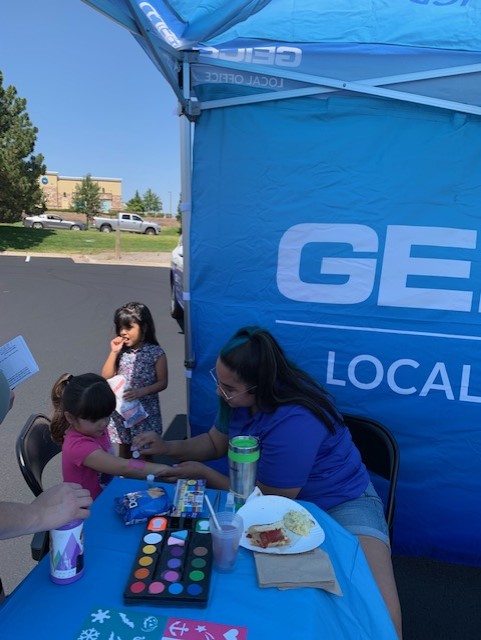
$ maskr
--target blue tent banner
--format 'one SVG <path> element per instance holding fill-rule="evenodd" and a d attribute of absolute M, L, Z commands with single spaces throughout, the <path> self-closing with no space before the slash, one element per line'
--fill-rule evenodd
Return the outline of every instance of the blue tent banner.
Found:
<path fill-rule="evenodd" d="M 139 0 L 96 0 L 89 3 L 128 28 L 170 83 L 179 100 L 185 150 L 183 189 L 187 372 L 190 428 L 194 435 L 210 428 L 217 408 L 215 389 L 208 374 L 224 341 L 240 326 L 257 323 L 273 331 L 292 359 L 309 371 L 334 397 L 341 410 L 372 417 L 385 424 L 398 440 L 401 456 L 394 531 L 394 552 L 481 566 L 481 430 L 479 426 L 481 395 L 481 242 L 481 0 L 369 0 L 328 2 L 323 0 L 179 0 L 143 2 Z M 193 130 L 192 165 L 189 139 Z"/>
<path fill-rule="evenodd" d="M 481 336 L 479 329 L 481 265 L 479 244 L 481 187 L 477 181 L 481 166 L 478 148 L 481 132 L 479 118 L 375 100 L 333 98 L 321 106 L 313 99 L 234 108 L 201 116 L 195 139 L 192 232 L 192 313 L 197 365 L 192 381 L 191 421 L 198 431 L 209 427 L 215 412 L 215 400 L 205 401 L 214 392 L 204 374 L 215 364 L 216 351 L 239 325 L 258 323 L 272 330 L 291 355 L 330 391 L 344 411 L 368 415 L 390 426 L 401 448 L 401 469 L 395 525 L 395 544 L 399 552 L 433 554 L 460 562 L 479 562 L 481 512 L 473 506 L 481 489 L 479 412 L 481 399 Z"/>

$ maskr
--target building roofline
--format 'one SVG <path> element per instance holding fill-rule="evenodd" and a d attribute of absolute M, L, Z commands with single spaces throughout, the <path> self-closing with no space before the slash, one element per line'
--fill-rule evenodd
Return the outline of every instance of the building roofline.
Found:
<path fill-rule="evenodd" d="M 72 176 L 61 176 L 58 172 L 52 171 L 46 171 L 44 175 L 56 175 L 58 179 L 79 180 L 83 180 L 86 176 L 78 176 L 80 177 Z M 123 178 L 101 177 L 95 176 L 91 176 L 91 180 L 102 181 L 112 181 L 121 182 Z"/>

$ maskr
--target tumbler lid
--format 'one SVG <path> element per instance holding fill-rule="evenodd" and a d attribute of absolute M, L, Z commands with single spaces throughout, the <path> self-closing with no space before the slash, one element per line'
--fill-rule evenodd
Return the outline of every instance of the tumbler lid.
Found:
<path fill-rule="evenodd" d="M 258 438 L 249 435 L 247 436 L 235 436 L 230 440 L 229 445 L 228 458 L 234 461 L 241 462 L 253 462 L 258 460 L 260 455 Z"/>

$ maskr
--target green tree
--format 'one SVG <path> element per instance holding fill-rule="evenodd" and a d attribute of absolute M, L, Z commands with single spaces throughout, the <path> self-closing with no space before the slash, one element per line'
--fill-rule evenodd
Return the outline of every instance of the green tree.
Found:
<path fill-rule="evenodd" d="M 26 100 L 18 97 L 16 88 L 12 86 L 3 87 L 3 77 L 0 71 L 0 222 L 13 222 L 20 219 L 22 212 L 28 212 L 41 205 L 42 197 L 42 191 L 38 181 L 45 172 L 44 158 L 41 154 L 33 155 L 37 137 L 38 129 L 32 125 L 26 109 Z"/>
<path fill-rule="evenodd" d="M 88 222 L 96 214 L 101 211 L 102 206 L 100 197 L 101 189 L 99 185 L 91 179 L 91 173 L 87 173 L 82 182 L 75 187 L 72 198 L 72 204 L 73 208 L 76 212 L 85 213 Z"/>
<path fill-rule="evenodd" d="M 136 191 L 134 197 L 128 201 L 126 207 L 129 212 L 144 212 L 144 203 L 138 191 Z"/>
<path fill-rule="evenodd" d="M 157 194 L 148 188 L 144 194 L 142 199 L 145 212 L 153 212 L 157 213 L 161 212 L 163 207 L 162 202 Z"/>

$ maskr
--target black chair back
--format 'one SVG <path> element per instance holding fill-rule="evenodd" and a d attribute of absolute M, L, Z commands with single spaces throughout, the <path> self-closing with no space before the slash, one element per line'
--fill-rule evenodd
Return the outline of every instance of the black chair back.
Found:
<path fill-rule="evenodd" d="M 396 440 L 389 430 L 382 424 L 372 419 L 350 414 L 343 414 L 344 421 L 351 433 L 353 441 L 360 452 L 363 461 L 368 470 L 389 481 L 387 497 L 385 501 L 385 515 L 391 538 L 392 539 L 394 513 L 395 509 L 395 494 L 399 469 L 399 450 Z"/>
<path fill-rule="evenodd" d="M 43 414 L 32 414 L 28 419 L 17 438 L 16 445 L 16 453 L 17 461 L 23 476 L 33 494 L 37 497 L 43 492 L 42 475 L 46 466 L 52 459 L 61 452 L 61 446 L 51 440 L 49 429 L 51 420 Z M 31 545 L 32 559 L 39 560 L 48 552 L 48 532 L 40 532 L 34 535 Z"/>

